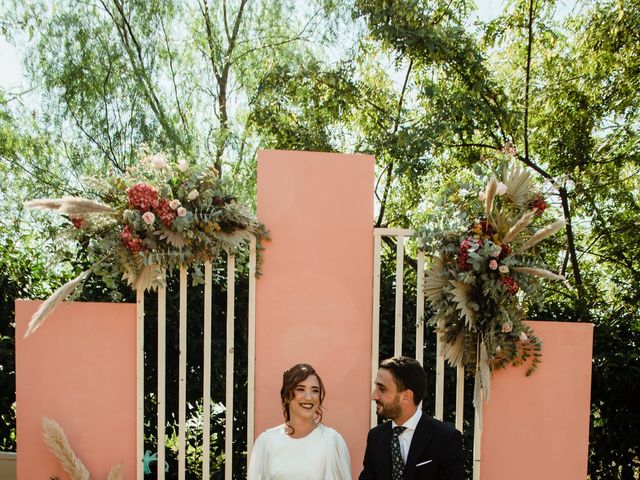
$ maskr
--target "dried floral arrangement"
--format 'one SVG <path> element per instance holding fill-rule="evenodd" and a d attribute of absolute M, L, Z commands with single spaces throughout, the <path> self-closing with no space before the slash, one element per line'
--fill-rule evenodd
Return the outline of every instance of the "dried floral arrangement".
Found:
<path fill-rule="evenodd" d="M 93 267 L 57 290 L 34 315 L 25 336 L 32 334 L 58 303 L 63 300 L 92 272 L 101 276 L 107 285 L 114 286 L 121 278 L 136 289 L 153 289 L 163 284 L 164 272 L 181 265 L 193 266 L 196 279 L 200 271 L 198 265 L 204 261 L 214 259 L 223 251 L 232 252 L 255 236 L 259 250 L 263 239 L 267 237 L 267 230 L 231 196 L 225 193 L 226 187 L 215 168 L 191 165 L 184 160 L 170 160 L 164 155 L 145 152 L 140 157 L 140 161 L 122 175 L 110 174 L 102 178 L 86 178 L 85 186 L 97 200 L 77 197 L 66 197 L 59 199 L 42 199 L 25 202 L 26 207 L 36 209 L 50 209 L 67 216 L 69 224 L 62 234 L 87 246 L 88 257 Z"/>
<path fill-rule="evenodd" d="M 537 189 L 533 176 L 528 170 L 513 165 L 503 169 L 501 182 L 493 175 L 483 190 L 476 194 L 457 194 L 457 207 L 461 210 L 459 228 L 451 228 L 451 223 L 438 231 L 425 227 L 418 230 L 422 246 L 432 259 L 425 278 L 425 294 L 436 314 L 428 321 L 440 334 L 443 355 L 451 365 L 462 366 L 470 373 L 475 375 L 475 402 L 477 406 L 482 394 L 488 401 L 492 370 L 511 364 L 518 365 L 528 359 L 532 359 L 526 374 L 531 374 L 540 361 L 541 343 L 529 326 L 525 324 L 525 302 L 535 300 L 542 294 L 537 279 L 565 280 L 563 277 L 548 270 L 541 259 L 539 243 L 564 227 L 564 220 L 557 220 L 545 223 L 542 217 L 548 204 Z"/>
<path fill-rule="evenodd" d="M 42 420 L 44 440 L 50 450 L 56 458 L 71 480 L 90 480 L 90 474 L 87 468 L 73 450 L 63 429 L 55 420 L 43 416 Z M 112 467 L 108 475 L 107 480 L 124 480 L 123 468 L 123 464 L 119 464 Z M 59 480 L 58 477 L 53 477 L 53 480 Z"/>

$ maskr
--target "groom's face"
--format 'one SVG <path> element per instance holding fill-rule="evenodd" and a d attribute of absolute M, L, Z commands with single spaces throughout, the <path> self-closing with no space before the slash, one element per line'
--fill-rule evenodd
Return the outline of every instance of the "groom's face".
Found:
<path fill-rule="evenodd" d="M 398 392 L 394 378 L 390 371 L 381 367 L 378 371 L 374 387 L 371 398 L 376 404 L 376 411 L 377 415 L 385 419 L 394 420 L 401 416 L 400 392 Z"/>

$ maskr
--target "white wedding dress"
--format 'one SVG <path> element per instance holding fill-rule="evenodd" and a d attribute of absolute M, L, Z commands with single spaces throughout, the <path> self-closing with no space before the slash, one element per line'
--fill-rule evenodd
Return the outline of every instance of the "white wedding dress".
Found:
<path fill-rule="evenodd" d="M 340 434 L 333 429 L 320 424 L 307 436 L 299 439 L 292 438 L 285 433 L 284 424 L 267 430 L 258 437 L 253 448 L 248 470 L 248 480 L 351 480 L 351 471 L 349 453 L 345 442 Z"/>

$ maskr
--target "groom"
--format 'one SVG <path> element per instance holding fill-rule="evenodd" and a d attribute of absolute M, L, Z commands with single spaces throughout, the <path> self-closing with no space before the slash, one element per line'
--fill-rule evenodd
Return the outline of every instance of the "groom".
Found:
<path fill-rule="evenodd" d="M 426 392 L 426 375 L 420 363 L 408 357 L 394 357 L 383 361 L 380 365 L 371 398 L 376 404 L 377 416 L 390 420 L 370 430 L 367 443 L 360 480 L 428 480 L 464 480 L 464 456 L 462 448 L 462 435 L 451 425 L 431 418 L 418 407 Z"/>

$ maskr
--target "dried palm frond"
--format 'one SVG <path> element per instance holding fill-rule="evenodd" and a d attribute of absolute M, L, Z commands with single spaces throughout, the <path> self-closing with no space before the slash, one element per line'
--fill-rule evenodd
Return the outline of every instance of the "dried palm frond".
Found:
<path fill-rule="evenodd" d="M 166 242 L 179 249 L 184 248 L 187 244 L 187 240 L 179 233 L 173 231 L 169 229 L 163 227 L 162 229 L 154 231 L 154 234 L 159 236 L 159 239 L 168 241 Z"/>
<path fill-rule="evenodd" d="M 525 168 L 521 168 L 514 163 L 504 177 L 504 182 L 507 187 L 506 194 L 515 204 L 520 206 L 529 200 L 532 189 L 532 183 L 533 179 L 529 171 Z"/>
<path fill-rule="evenodd" d="M 480 350 L 479 355 L 478 369 L 480 373 L 480 377 L 482 382 L 482 390 L 485 401 L 489 401 L 490 397 L 491 387 L 491 371 L 489 357 L 485 342 L 481 340 L 479 350 Z"/>
<path fill-rule="evenodd" d="M 55 210 L 59 213 L 80 216 L 93 213 L 110 213 L 115 211 L 112 208 L 102 203 L 92 200 L 80 197 L 70 197 L 68 196 L 57 199 L 38 199 L 24 202 L 25 208 L 38 209 L 44 209 Z"/>
<path fill-rule="evenodd" d="M 531 223 L 534 217 L 536 212 L 535 210 L 531 210 L 523 215 L 507 232 L 502 240 L 504 244 L 511 241 Z"/>
<path fill-rule="evenodd" d="M 486 188 L 485 193 L 485 217 L 487 222 L 489 222 L 490 217 L 493 206 L 493 202 L 496 194 L 497 188 L 497 182 L 496 177 L 492 176 Z"/>
<path fill-rule="evenodd" d="M 564 281 L 567 279 L 563 276 L 555 273 L 548 270 L 544 269 L 525 267 L 513 267 L 510 269 L 516 272 L 523 273 L 540 277 L 553 280 Z"/>
<path fill-rule="evenodd" d="M 461 330 L 453 341 L 445 341 L 445 335 L 441 335 L 441 353 L 451 366 L 464 366 L 464 356 L 465 334 L 464 330 Z"/>
<path fill-rule="evenodd" d="M 519 249 L 519 251 L 523 251 L 530 248 L 544 239 L 556 233 L 566 225 L 564 220 L 560 219 L 550 224 L 543 228 L 538 231 L 527 240 Z"/>
<path fill-rule="evenodd" d="M 443 295 L 443 289 L 449 284 L 444 275 L 444 263 L 442 257 L 435 257 L 430 266 L 426 274 L 425 283 L 425 294 L 429 301 L 434 305 L 439 302 Z"/>
<path fill-rule="evenodd" d="M 117 465 L 113 466 L 109 472 L 107 480 L 124 480 L 123 467 L 122 463 Z"/>
<path fill-rule="evenodd" d="M 24 334 L 24 338 L 28 337 L 40 327 L 57 306 L 60 302 L 64 301 L 85 278 L 89 275 L 90 271 L 88 270 L 83 272 L 75 278 L 60 287 L 39 307 L 30 320 L 26 333 Z"/>
<path fill-rule="evenodd" d="M 82 462 L 73 451 L 61 426 L 54 420 L 48 417 L 42 417 L 42 423 L 44 432 L 43 436 L 46 444 L 51 451 L 72 480 L 90 480 L 90 473 Z"/>
<path fill-rule="evenodd" d="M 238 248 L 251 239 L 251 233 L 246 230 L 237 230 L 231 233 L 223 232 L 218 232 L 217 236 L 220 240 L 226 244 L 225 248 Z"/>
<path fill-rule="evenodd" d="M 124 271 L 122 278 L 125 281 L 136 290 L 152 290 L 158 286 L 163 284 L 163 277 L 162 273 L 156 264 L 146 265 L 137 270 L 132 270 L 128 269 Z"/>
<path fill-rule="evenodd" d="M 455 287 L 452 291 L 454 301 L 457 303 L 456 308 L 461 311 L 461 315 L 465 318 L 465 326 L 470 329 L 475 321 L 476 314 L 469 306 L 471 299 L 471 286 L 463 282 L 452 280 L 448 282 Z"/>

